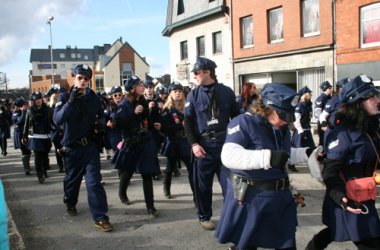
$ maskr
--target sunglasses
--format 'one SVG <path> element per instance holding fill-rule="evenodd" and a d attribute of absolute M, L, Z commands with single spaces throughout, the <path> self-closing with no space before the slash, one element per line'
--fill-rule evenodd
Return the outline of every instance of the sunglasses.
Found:
<path fill-rule="evenodd" d="M 84 77 L 82 76 L 77 76 L 77 79 L 80 81 L 84 79 L 85 81 L 89 81 L 89 78 L 85 76 Z"/>
<path fill-rule="evenodd" d="M 113 94 L 113 97 L 121 97 L 123 95 L 120 93 L 116 93 L 118 94 Z"/>

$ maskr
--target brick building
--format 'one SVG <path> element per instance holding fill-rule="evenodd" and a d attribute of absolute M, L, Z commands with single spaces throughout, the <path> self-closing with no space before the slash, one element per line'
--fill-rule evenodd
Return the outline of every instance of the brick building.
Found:
<path fill-rule="evenodd" d="M 71 70 L 76 64 L 87 64 L 92 68 L 94 73 L 89 86 L 95 91 L 109 91 L 114 85 L 122 85 L 129 75 L 134 74 L 138 75 L 141 79 L 145 80 L 150 69 L 149 65 L 144 58 L 137 53 L 129 43 L 123 43 L 121 38 L 115 41 L 112 45 L 108 44 L 104 44 L 104 46 L 95 46 L 91 49 L 86 49 L 68 46 L 64 49 L 53 49 L 54 81 L 54 86 L 68 89 L 72 85 Z M 37 90 L 43 92 L 47 92 L 51 86 L 51 68 L 50 47 L 46 49 L 32 49 L 30 59 L 32 66 L 30 73 L 30 84 L 32 92 Z"/>
<path fill-rule="evenodd" d="M 336 40 L 337 48 L 336 47 L 337 76 L 338 80 L 345 77 L 353 77 L 361 73 L 367 74 L 373 78 L 377 86 L 380 86 L 380 1 L 370 0 L 358 0 L 354 1 L 344 0 L 338 0 L 336 3 Z"/>

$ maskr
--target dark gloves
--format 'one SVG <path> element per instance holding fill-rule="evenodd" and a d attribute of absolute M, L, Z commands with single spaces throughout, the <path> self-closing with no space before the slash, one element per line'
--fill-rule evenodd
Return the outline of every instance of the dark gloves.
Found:
<path fill-rule="evenodd" d="M 286 169 L 285 168 L 286 164 L 288 160 L 289 156 L 288 152 L 284 151 L 271 151 L 271 155 L 270 162 L 272 168 Z"/>
<path fill-rule="evenodd" d="M 311 147 L 307 148 L 305 152 L 308 157 L 310 157 L 311 153 L 313 152 L 316 147 Z"/>
<path fill-rule="evenodd" d="M 75 88 L 72 88 L 68 102 L 71 103 L 73 103 L 75 99 L 76 98 L 77 98 L 81 96 L 81 93 L 79 93 L 79 89 L 77 87 L 73 87 Z"/>
<path fill-rule="evenodd" d="M 321 123 L 321 127 L 327 127 L 328 125 L 326 121 L 322 121 Z"/>

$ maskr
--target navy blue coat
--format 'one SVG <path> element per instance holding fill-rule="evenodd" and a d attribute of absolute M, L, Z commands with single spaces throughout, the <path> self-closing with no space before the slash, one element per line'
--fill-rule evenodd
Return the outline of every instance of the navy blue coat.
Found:
<path fill-rule="evenodd" d="M 23 135 L 23 131 L 26 117 L 27 110 L 24 110 L 18 109 L 14 111 L 12 117 L 12 121 L 14 125 L 14 148 L 16 149 L 20 149 L 21 147 L 21 140 Z"/>

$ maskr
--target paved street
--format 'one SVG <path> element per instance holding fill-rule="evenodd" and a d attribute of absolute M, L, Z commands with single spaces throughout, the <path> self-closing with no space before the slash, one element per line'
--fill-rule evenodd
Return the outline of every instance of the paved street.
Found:
<path fill-rule="evenodd" d="M 52 169 L 48 171 L 49 177 L 44 184 L 38 184 L 35 172 L 30 176 L 24 175 L 19 152 L 13 149 L 13 143 L 9 142 L 8 156 L 0 158 L 0 175 L 5 189 L 7 202 L 17 228 L 13 228 L 17 232 L 22 236 L 22 242 L 17 242 L 12 235 L 12 249 L 178 249 L 226 249 L 230 244 L 223 245 L 216 242 L 212 232 L 201 229 L 196 219 L 196 211 L 193 204 L 190 188 L 187 182 L 187 175 L 185 169 L 181 170 L 182 176 L 173 179 L 172 192 L 174 199 L 168 200 L 164 199 L 161 181 L 154 181 L 154 187 L 156 207 L 160 212 L 160 216 L 154 219 L 147 215 L 143 195 L 141 179 L 139 175 L 134 175 L 128 194 L 134 204 L 127 206 L 121 204 L 117 196 L 118 180 L 117 174 L 108 160 L 102 157 L 102 172 L 106 183 L 105 187 L 108 198 L 110 219 L 114 226 L 114 231 L 110 233 L 104 233 L 95 229 L 87 204 L 86 187 L 82 184 L 78 205 L 79 215 L 75 217 L 69 217 L 62 201 L 62 182 L 63 174 L 59 174 L 52 153 L 50 158 Z M 300 173 L 290 174 L 293 184 L 306 198 L 306 208 L 299 208 L 298 214 L 299 224 L 297 235 L 297 243 L 298 249 L 303 249 L 312 236 L 322 228 L 321 219 L 321 207 L 324 188 L 321 184 L 312 179 L 305 166 L 298 166 Z M 218 220 L 221 211 L 222 197 L 219 184 L 214 182 L 214 222 Z M 327 249 L 356 249 L 352 243 L 334 243 Z M 161 162 L 162 168 L 164 161 L 162 157 Z"/>

